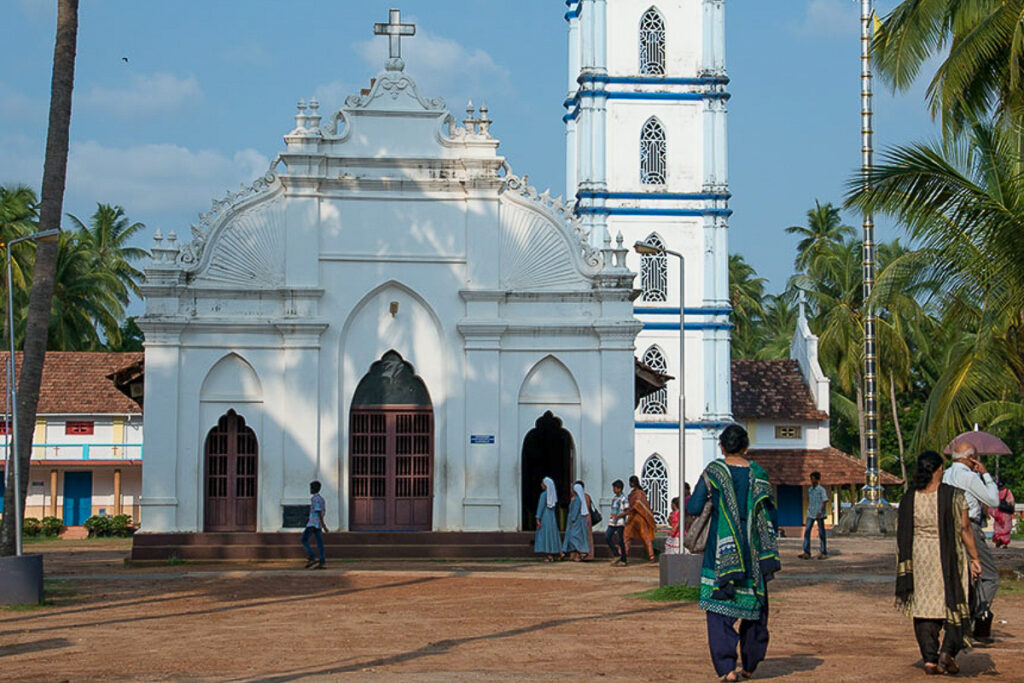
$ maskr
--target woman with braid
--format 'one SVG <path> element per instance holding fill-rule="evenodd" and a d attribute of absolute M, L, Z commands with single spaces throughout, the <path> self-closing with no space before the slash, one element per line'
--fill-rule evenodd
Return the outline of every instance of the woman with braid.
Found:
<path fill-rule="evenodd" d="M 900 502 L 897 532 L 898 562 L 896 585 L 896 602 L 912 618 L 926 674 L 956 673 L 960 670 L 955 658 L 958 652 L 969 645 L 967 635 L 971 612 L 968 602 L 968 574 L 979 576 L 981 569 L 967 505 L 963 491 L 943 482 L 943 458 L 932 450 L 918 455 L 914 486 Z M 943 630 L 944 634 L 940 649 L 939 636 Z"/>
<path fill-rule="evenodd" d="M 746 430 L 734 423 L 724 429 L 719 439 L 722 458 L 709 463 L 686 504 L 687 514 L 700 516 L 706 502 L 711 502 L 711 515 L 701 573 L 700 608 L 706 611 L 708 638 L 713 666 L 722 680 L 737 681 L 740 677 L 749 678 L 765 657 L 769 640 L 767 583 L 781 567 L 778 551 L 776 509 L 769 480 L 764 470 L 746 457 L 749 440 Z M 737 645 L 739 645 L 742 667 L 737 669 Z"/>

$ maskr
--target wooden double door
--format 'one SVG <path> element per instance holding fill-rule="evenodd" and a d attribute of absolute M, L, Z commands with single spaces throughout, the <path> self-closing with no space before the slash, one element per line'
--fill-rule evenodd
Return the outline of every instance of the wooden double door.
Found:
<path fill-rule="evenodd" d="M 205 504 L 204 531 L 255 531 L 257 522 L 258 444 L 254 431 L 246 425 L 243 417 L 231 410 L 220 418 L 217 425 L 208 433 L 205 444 Z"/>
<path fill-rule="evenodd" d="M 433 413 L 429 406 L 375 406 L 352 409 L 350 424 L 350 529 L 355 531 L 388 530 L 430 530 L 432 526 L 433 480 Z"/>

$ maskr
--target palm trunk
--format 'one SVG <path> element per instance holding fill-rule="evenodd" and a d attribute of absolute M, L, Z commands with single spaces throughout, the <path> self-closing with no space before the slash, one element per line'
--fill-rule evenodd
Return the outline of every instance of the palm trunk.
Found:
<path fill-rule="evenodd" d="M 57 26 L 51 85 L 51 97 L 41 193 L 39 231 L 60 228 L 63 200 L 65 188 L 77 40 L 79 0 L 58 0 Z M 38 243 L 27 317 L 23 359 L 17 394 L 18 420 L 16 425 L 20 474 L 21 481 L 15 483 L 24 501 L 28 486 L 33 435 L 43 366 L 48 338 L 48 329 L 53 293 L 58 240 L 52 238 Z M 15 553 L 14 515 L 6 514 L 0 529 L 0 555 L 11 555 Z M 14 510 L 12 500 L 6 510 Z M 7 487 L 8 496 L 14 487 Z"/>
<path fill-rule="evenodd" d="M 865 420 L 863 400 L 863 387 L 862 383 L 858 381 L 856 388 L 856 403 L 858 415 L 860 458 L 866 461 L 866 451 Z"/>
<path fill-rule="evenodd" d="M 901 474 L 903 481 L 903 490 L 905 494 L 908 489 L 907 473 L 905 460 L 904 443 L 898 417 L 897 404 L 895 394 L 894 378 L 890 374 L 890 385 L 891 407 L 898 444 L 899 454 L 899 459 L 901 470 Z"/>

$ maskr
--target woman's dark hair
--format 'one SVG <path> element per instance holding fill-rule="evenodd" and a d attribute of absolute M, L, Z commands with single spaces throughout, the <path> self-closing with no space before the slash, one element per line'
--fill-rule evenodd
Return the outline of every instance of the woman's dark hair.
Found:
<path fill-rule="evenodd" d="M 632 475 L 629 479 L 629 485 L 634 488 L 640 488 L 640 480 L 636 475 Z"/>
<path fill-rule="evenodd" d="M 677 508 L 681 507 L 680 506 L 680 502 L 679 497 L 673 497 L 671 500 L 671 505 Z"/>
<path fill-rule="evenodd" d="M 943 466 L 944 462 L 942 456 L 938 453 L 934 451 L 924 451 L 918 456 L 914 482 L 914 486 L 915 490 L 921 490 L 927 487 L 936 471 Z"/>
<path fill-rule="evenodd" d="M 576 480 L 573 485 L 577 484 L 585 488 L 585 484 L 583 480 Z"/>
<path fill-rule="evenodd" d="M 729 424 L 722 432 L 719 437 L 719 442 L 726 454 L 736 454 L 740 453 L 749 447 L 749 438 L 746 430 L 738 424 Z"/>

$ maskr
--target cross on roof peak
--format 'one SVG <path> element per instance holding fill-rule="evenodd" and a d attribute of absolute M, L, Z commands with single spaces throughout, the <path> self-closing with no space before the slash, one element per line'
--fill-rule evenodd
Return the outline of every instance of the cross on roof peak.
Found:
<path fill-rule="evenodd" d="M 389 56 L 392 60 L 401 58 L 401 37 L 415 35 L 416 28 L 414 24 L 401 24 L 401 13 L 399 9 L 389 9 L 389 23 L 374 23 L 374 35 L 385 35 L 389 37 Z"/>

